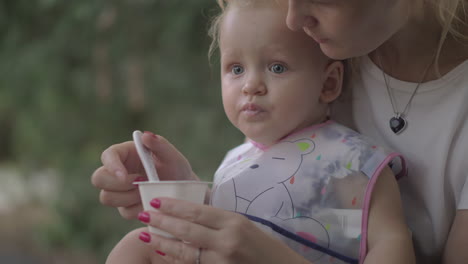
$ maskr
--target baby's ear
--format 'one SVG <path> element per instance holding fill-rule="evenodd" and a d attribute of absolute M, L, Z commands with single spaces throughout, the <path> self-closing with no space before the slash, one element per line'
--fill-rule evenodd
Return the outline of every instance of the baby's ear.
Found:
<path fill-rule="evenodd" d="M 320 102 L 328 104 L 335 100 L 341 93 L 342 89 L 344 72 L 344 67 L 343 62 L 339 61 L 333 61 L 327 65 L 325 71 L 326 78 L 323 84 L 323 88 L 320 97 Z"/>

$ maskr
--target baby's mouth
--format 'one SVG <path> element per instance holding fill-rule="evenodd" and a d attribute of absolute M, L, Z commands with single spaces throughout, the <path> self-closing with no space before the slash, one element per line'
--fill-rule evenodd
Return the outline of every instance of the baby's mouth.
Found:
<path fill-rule="evenodd" d="M 249 116 L 253 116 L 263 112 L 265 112 L 265 110 L 261 107 L 255 104 L 251 103 L 247 103 L 242 107 L 241 112 Z"/>

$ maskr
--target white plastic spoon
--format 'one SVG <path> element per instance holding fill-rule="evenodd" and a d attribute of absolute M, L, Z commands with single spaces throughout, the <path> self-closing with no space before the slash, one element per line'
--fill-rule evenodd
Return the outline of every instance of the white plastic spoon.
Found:
<path fill-rule="evenodd" d="M 159 179 L 155 166 L 154 161 L 152 157 L 152 153 L 148 148 L 143 145 L 142 140 L 142 132 L 138 130 L 137 130 L 133 132 L 133 138 L 136 148 L 138 154 L 145 170 L 147 175 L 150 182 L 159 181 Z"/>

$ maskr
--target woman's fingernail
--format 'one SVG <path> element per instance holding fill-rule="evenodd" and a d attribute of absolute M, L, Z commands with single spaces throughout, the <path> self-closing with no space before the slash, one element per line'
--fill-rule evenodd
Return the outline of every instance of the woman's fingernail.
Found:
<path fill-rule="evenodd" d="M 147 178 L 143 177 L 144 176 L 140 176 L 136 178 L 135 178 L 134 182 L 140 182 L 147 181 Z"/>
<path fill-rule="evenodd" d="M 158 136 L 153 133 L 149 131 L 144 131 L 144 134 L 147 134 L 153 137 L 154 138 L 158 138 L 156 137 Z"/>
<path fill-rule="evenodd" d="M 161 201 L 160 200 L 156 198 L 156 199 L 151 200 L 150 202 L 151 206 L 157 209 L 159 209 L 161 205 Z"/>
<path fill-rule="evenodd" d="M 142 176 L 137 176 L 139 177 L 135 178 L 135 181 L 145 181 L 148 179 L 146 177 Z"/>
<path fill-rule="evenodd" d="M 138 214 L 138 218 L 141 222 L 148 223 L 150 222 L 150 217 L 149 213 L 145 212 L 141 212 Z"/>
<path fill-rule="evenodd" d="M 149 233 L 143 232 L 141 232 L 139 236 L 139 239 L 143 241 L 144 242 L 149 243 L 151 241 L 151 237 Z"/>
<path fill-rule="evenodd" d="M 167 255 L 165 253 L 158 250 L 155 251 L 155 252 L 162 256 L 163 256 Z"/>

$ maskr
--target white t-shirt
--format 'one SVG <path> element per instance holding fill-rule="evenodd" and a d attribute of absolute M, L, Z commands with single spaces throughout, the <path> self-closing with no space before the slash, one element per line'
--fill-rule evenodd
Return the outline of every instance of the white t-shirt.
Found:
<path fill-rule="evenodd" d="M 394 115 L 381 70 L 366 56 L 361 65 L 361 78 L 356 78 L 351 85 L 351 96 L 338 101 L 333 107 L 332 118 L 355 129 L 363 134 L 375 139 L 378 143 L 402 153 L 408 162 L 408 176 L 400 180 L 400 184 L 407 220 L 412 232 L 419 263 L 439 263 L 456 211 L 468 208 L 468 60 L 459 65 L 440 79 L 424 83 L 419 88 L 405 117 L 407 121 L 407 128 L 399 135 L 394 134 L 389 126 L 389 121 Z M 417 84 L 397 80 L 387 75 L 387 79 L 392 90 L 399 112 L 403 110 Z"/>

